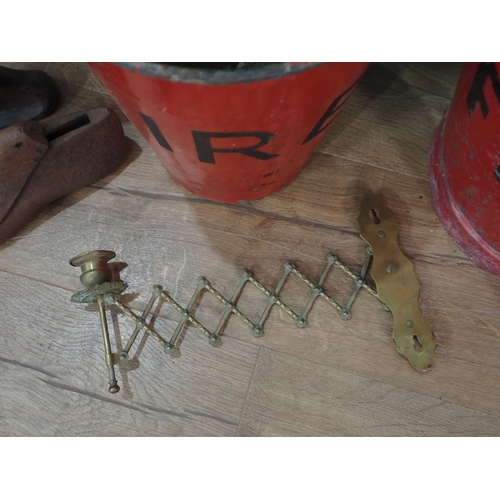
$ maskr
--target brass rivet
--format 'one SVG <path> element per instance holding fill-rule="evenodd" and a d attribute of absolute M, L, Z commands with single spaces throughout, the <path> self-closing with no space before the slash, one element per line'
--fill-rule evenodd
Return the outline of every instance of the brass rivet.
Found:
<path fill-rule="evenodd" d="M 393 260 L 390 260 L 385 262 L 385 270 L 388 274 L 392 274 L 396 273 L 399 269 L 399 264 L 398 262 Z"/>

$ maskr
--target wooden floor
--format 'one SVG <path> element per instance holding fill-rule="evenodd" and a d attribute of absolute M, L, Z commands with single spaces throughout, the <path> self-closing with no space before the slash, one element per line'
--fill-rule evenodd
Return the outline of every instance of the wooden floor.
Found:
<path fill-rule="evenodd" d="M 1 436 L 500 436 L 500 280 L 477 267 L 452 242 L 437 218 L 430 195 L 426 161 L 431 138 L 453 94 L 460 69 L 460 64 L 373 64 L 334 123 L 308 165 L 291 185 L 269 198 L 248 205 L 228 206 L 201 200 L 173 182 L 146 143 L 83 63 L 9 64 L 13 67 L 41 67 L 57 79 L 65 97 L 58 115 L 107 105 L 117 111 L 132 145 L 129 159 L 116 173 L 49 206 L 37 219 L 0 247 L 0 430 Z M 233 316 L 224 331 L 222 348 L 212 348 L 200 331 L 189 327 L 182 336 L 180 350 L 170 358 L 151 337 L 141 336 L 132 360 L 116 369 L 122 392 L 109 395 L 98 315 L 95 308 L 71 303 L 70 296 L 81 288 L 78 272 L 67 263 L 72 256 L 90 249 L 114 249 L 118 261 L 129 263 L 120 276 L 129 283 L 129 304 L 137 314 L 146 306 L 153 283 L 161 283 L 181 305 L 187 305 L 199 275 L 205 275 L 226 296 L 230 296 L 239 281 L 239 270 L 247 268 L 270 289 L 276 285 L 285 260 L 293 260 L 306 276 L 317 279 L 331 250 L 356 272 L 364 259 L 364 245 L 355 227 L 361 198 L 368 191 L 382 194 L 398 219 L 400 248 L 412 261 L 421 287 L 420 304 L 438 339 L 435 368 L 420 375 L 397 353 L 392 337 L 392 318 L 368 292 L 360 291 L 351 320 L 343 323 L 329 305 L 318 301 L 311 313 L 308 327 L 300 330 L 285 313 L 273 309 L 263 337 L 254 339 L 249 328 Z M 122 348 L 132 329 L 130 319 L 113 311 L 110 317 L 112 343 Z M 339 270 L 332 272 L 324 288 L 344 303 L 353 283 Z M 214 298 L 205 297 L 196 314 L 213 329 L 225 309 Z M 309 297 L 307 286 L 292 280 L 283 293 L 286 301 L 300 309 Z M 249 288 L 240 301 L 242 311 L 256 319 L 267 301 Z M 175 312 L 165 304 L 156 314 L 155 328 L 168 336 L 174 327 Z"/>

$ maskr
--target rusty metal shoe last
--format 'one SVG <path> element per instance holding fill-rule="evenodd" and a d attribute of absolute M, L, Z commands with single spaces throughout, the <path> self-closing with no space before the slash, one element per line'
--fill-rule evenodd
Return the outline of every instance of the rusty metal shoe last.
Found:
<path fill-rule="evenodd" d="M 31 121 L 17 124 L 0 131 L 0 244 L 13 235 L 27 223 L 38 215 L 48 204 L 69 193 L 95 182 L 117 169 L 126 157 L 126 141 L 119 118 L 112 110 L 105 108 L 97 108 L 92 110 L 55 118 L 42 123 Z"/>

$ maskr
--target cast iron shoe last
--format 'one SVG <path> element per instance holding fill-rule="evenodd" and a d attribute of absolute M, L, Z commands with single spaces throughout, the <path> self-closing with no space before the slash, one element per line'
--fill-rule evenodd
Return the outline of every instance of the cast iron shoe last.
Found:
<path fill-rule="evenodd" d="M 90 110 L 52 119 L 44 123 L 31 121 L 17 124 L 0 131 L 0 244 L 12 236 L 27 223 L 38 215 L 48 204 L 65 195 L 97 181 L 117 169 L 126 157 L 126 140 L 119 118 L 112 110 L 104 108 Z"/>
<path fill-rule="evenodd" d="M 40 70 L 17 70 L 0 66 L 0 130 L 20 122 L 44 118 L 52 113 L 58 106 L 60 99 L 60 92 L 54 80 L 46 73 Z"/>

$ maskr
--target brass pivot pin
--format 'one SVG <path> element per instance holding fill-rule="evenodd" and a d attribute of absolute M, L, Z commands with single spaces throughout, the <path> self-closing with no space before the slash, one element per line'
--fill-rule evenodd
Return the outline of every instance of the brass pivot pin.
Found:
<path fill-rule="evenodd" d="M 143 329 L 164 346 L 167 344 L 157 333 L 146 325 L 145 321 L 154 303 L 161 293 L 155 286 L 154 293 L 141 318 L 118 300 L 118 295 L 124 291 L 128 285 L 121 281 L 112 281 L 112 271 L 109 266 L 109 261 L 116 256 L 115 252 L 104 250 L 96 250 L 80 254 L 70 260 L 71 266 L 80 267 L 82 271 L 80 278 L 81 282 L 86 288 L 70 297 L 73 302 L 84 303 L 97 303 L 99 310 L 105 353 L 105 359 L 109 376 L 109 392 L 118 393 L 120 389 L 116 379 L 114 365 L 126 362 L 129 358 L 128 354 L 139 333 Z M 135 321 L 136 325 L 124 351 L 112 353 L 105 311 L 105 305 L 114 305 Z"/>

